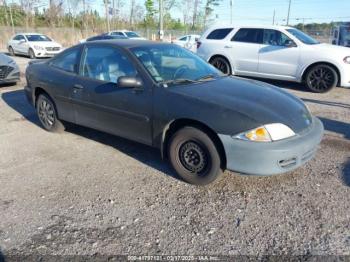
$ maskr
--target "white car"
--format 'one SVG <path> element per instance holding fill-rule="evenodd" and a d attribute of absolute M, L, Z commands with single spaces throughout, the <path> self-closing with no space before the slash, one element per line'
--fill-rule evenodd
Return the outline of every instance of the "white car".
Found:
<path fill-rule="evenodd" d="M 21 33 L 17 34 L 10 39 L 7 46 L 10 55 L 14 55 L 18 54 L 27 55 L 31 58 L 48 57 L 52 57 L 61 52 L 62 50 L 62 45 L 54 41 L 45 35 L 36 33 Z"/>
<path fill-rule="evenodd" d="M 180 37 L 175 40 L 172 41 L 172 43 L 176 44 L 187 49 L 188 49 L 193 52 L 196 52 L 197 48 L 197 41 L 199 40 L 200 36 L 201 35 L 186 35 Z"/>
<path fill-rule="evenodd" d="M 292 27 L 280 26 L 224 26 L 209 28 L 199 40 L 198 45 L 197 54 L 204 59 L 222 71 L 227 74 L 301 82 L 306 83 L 309 89 L 315 92 L 326 92 L 338 85 L 345 87 L 350 87 L 350 48 L 343 47 L 320 43 L 304 33 Z"/>
<path fill-rule="evenodd" d="M 135 32 L 127 30 L 115 30 L 117 31 L 112 31 L 107 34 L 112 35 L 123 36 L 125 37 L 136 40 L 147 40 L 146 38 L 142 37 L 138 34 Z"/>

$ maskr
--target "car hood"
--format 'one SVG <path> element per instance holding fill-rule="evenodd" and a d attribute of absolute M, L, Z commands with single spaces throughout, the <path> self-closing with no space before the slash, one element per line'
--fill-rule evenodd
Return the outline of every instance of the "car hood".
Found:
<path fill-rule="evenodd" d="M 350 56 L 350 49 L 347 47 L 334 45 L 328 44 L 321 43 L 323 44 L 312 45 L 312 48 L 317 51 L 322 52 L 335 54 L 341 54 L 345 56 Z"/>
<path fill-rule="evenodd" d="M 289 93 L 271 85 L 259 81 L 243 79 L 236 77 L 222 77 L 220 79 L 193 84 L 170 87 L 171 91 L 200 101 L 206 103 L 207 106 L 219 108 L 223 112 L 229 110 L 245 115 L 247 118 L 255 120 L 257 127 L 265 124 L 280 123 L 287 125 L 296 133 L 300 133 L 307 129 L 311 124 L 312 118 L 310 113 L 302 101 Z"/>
<path fill-rule="evenodd" d="M 37 41 L 33 41 L 29 43 L 33 44 L 31 45 L 36 45 L 44 47 L 61 47 L 59 48 L 63 47 L 58 43 L 54 41 L 41 41 L 43 42 Z"/>
<path fill-rule="evenodd" d="M 7 65 L 9 65 L 10 62 L 14 61 L 12 58 L 4 54 L 0 53 L 0 66 Z"/>

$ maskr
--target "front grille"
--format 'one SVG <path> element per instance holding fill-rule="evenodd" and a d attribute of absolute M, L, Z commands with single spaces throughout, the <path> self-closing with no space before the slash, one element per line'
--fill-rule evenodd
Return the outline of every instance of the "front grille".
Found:
<path fill-rule="evenodd" d="M 59 51 L 60 49 L 60 47 L 46 47 L 46 50 L 49 51 Z"/>
<path fill-rule="evenodd" d="M 9 66 L 0 66 L 0 79 L 5 79 L 11 72 L 14 68 Z"/>

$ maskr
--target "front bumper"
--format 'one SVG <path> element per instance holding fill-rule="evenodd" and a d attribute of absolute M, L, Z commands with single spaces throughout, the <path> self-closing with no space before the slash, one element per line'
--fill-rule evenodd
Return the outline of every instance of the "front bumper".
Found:
<path fill-rule="evenodd" d="M 58 51 L 53 51 L 41 50 L 37 50 L 33 51 L 35 52 L 35 56 L 39 58 L 49 57 L 53 57 L 58 54 L 62 51 L 62 49 Z"/>
<path fill-rule="evenodd" d="M 299 167 L 311 159 L 315 154 L 318 146 L 322 139 L 324 130 L 323 125 L 319 119 L 314 116 L 311 126 L 305 133 L 296 135 L 295 137 L 274 142 L 252 142 L 235 139 L 228 135 L 219 135 L 225 149 L 227 162 L 227 169 L 237 172 L 252 175 L 266 176 L 280 174 L 291 171 Z"/>

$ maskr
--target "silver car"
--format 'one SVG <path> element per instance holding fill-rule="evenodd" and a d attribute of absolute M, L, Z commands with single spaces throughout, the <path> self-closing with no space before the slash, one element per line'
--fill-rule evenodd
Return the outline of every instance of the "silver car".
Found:
<path fill-rule="evenodd" d="M 2 53 L 0 53 L 0 84 L 7 83 L 15 83 L 20 80 L 20 71 L 18 66 L 14 60 L 10 57 Z"/>

